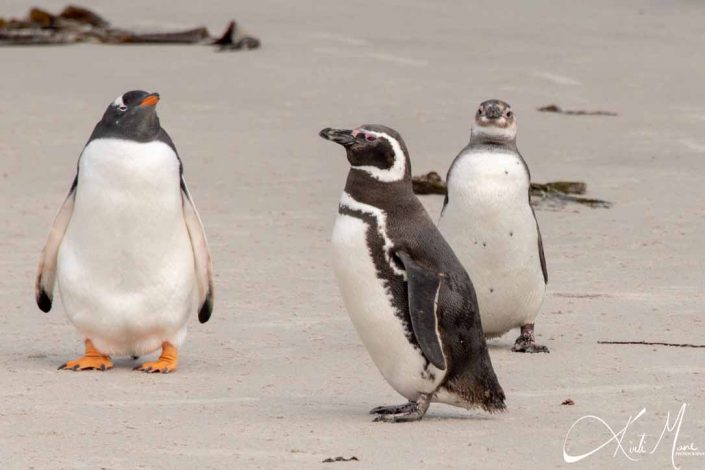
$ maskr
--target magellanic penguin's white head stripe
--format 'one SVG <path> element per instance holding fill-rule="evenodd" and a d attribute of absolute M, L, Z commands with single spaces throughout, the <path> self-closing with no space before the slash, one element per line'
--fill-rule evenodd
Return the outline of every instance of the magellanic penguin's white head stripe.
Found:
<path fill-rule="evenodd" d="M 491 137 L 502 138 L 508 140 L 513 140 L 516 136 L 516 128 L 503 128 L 492 126 L 473 126 L 471 132 L 472 136 L 486 136 Z"/>
<path fill-rule="evenodd" d="M 377 226 L 378 232 L 384 241 L 383 247 L 385 260 L 395 274 L 404 276 L 406 281 L 406 272 L 398 268 L 396 264 L 391 258 L 391 254 L 394 246 L 391 240 L 387 235 L 386 218 L 386 213 L 381 209 L 358 201 L 346 192 L 343 192 L 340 201 L 340 205 L 352 210 L 361 212 L 374 216 L 377 222 Z"/>
<path fill-rule="evenodd" d="M 388 169 L 383 169 L 373 166 L 368 165 L 362 166 L 351 166 L 353 168 L 367 172 L 371 176 L 376 179 L 383 182 L 393 182 L 403 180 L 406 170 L 406 157 L 399 143 L 396 139 L 385 133 L 372 131 L 363 129 L 366 134 L 370 134 L 377 137 L 386 139 L 391 145 L 394 153 L 394 162 L 392 167 Z"/>
<path fill-rule="evenodd" d="M 123 97 L 124 96 L 120 95 L 113 101 L 113 105 L 114 105 L 117 107 L 123 107 L 125 106 L 124 104 Z"/>

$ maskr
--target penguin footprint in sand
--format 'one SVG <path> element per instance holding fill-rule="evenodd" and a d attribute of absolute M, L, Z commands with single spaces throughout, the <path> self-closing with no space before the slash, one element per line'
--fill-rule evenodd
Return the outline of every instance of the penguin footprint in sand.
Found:
<path fill-rule="evenodd" d="M 109 105 L 79 157 L 77 172 L 68 195 L 55 220 L 41 256 L 36 283 L 36 300 L 40 309 L 47 312 L 51 309 L 54 285 L 58 286 L 64 308 L 71 322 L 85 337 L 85 355 L 60 367 L 69 370 L 107 369 L 112 368 L 111 355 L 141 356 L 162 349 L 159 359 L 136 368 L 146 372 L 173 372 L 178 366 L 178 349 L 186 336 L 186 324 L 190 315 L 197 312 L 202 323 L 210 318 L 213 305 L 213 287 L 210 255 L 203 227 L 184 180 L 181 161 L 169 136 L 161 127 L 156 111 L 159 94 L 133 90 L 122 95 Z"/>
<path fill-rule="evenodd" d="M 397 422 L 420 420 L 434 401 L 466 408 L 480 407 L 490 412 L 504 410 L 504 394 L 496 378 L 487 349 L 472 283 L 468 275 L 412 191 L 409 159 L 405 144 L 397 132 L 385 126 L 365 125 L 353 130 L 323 129 L 320 136 L 344 146 L 351 167 L 341 199 L 332 237 L 335 272 L 343 299 L 353 324 L 381 374 L 396 391 L 409 400 L 406 405 L 375 407 L 370 413 L 379 415 L 376 420 Z"/>

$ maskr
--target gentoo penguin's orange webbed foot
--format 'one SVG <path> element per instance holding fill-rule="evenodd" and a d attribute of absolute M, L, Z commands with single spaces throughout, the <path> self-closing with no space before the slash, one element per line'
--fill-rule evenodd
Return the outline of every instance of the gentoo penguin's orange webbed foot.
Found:
<path fill-rule="evenodd" d="M 421 394 L 416 402 L 410 402 L 404 405 L 392 406 L 383 406 L 375 408 L 369 413 L 377 414 L 379 415 L 372 421 L 377 422 L 391 422 L 395 423 L 416 421 L 421 420 L 426 413 L 431 403 L 431 394 Z"/>
<path fill-rule="evenodd" d="M 169 373 L 175 371 L 178 365 L 178 350 L 174 346 L 167 342 L 162 343 L 162 352 L 158 360 L 156 361 L 147 362 L 133 369 L 149 373 Z"/>
<path fill-rule="evenodd" d="M 549 349 L 545 345 L 540 345 L 535 342 L 534 329 L 534 323 L 521 326 L 521 334 L 516 340 L 512 350 L 513 352 L 534 353 L 550 353 Z"/>
<path fill-rule="evenodd" d="M 113 364 L 110 357 L 99 352 L 94 346 L 90 339 L 85 339 L 85 352 L 84 356 L 76 360 L 70 361 L 60 366 L 59 370 L 65 369 L 74 371 L 91 370 L 99 370 L 104 371 L 112 368 Z"/>

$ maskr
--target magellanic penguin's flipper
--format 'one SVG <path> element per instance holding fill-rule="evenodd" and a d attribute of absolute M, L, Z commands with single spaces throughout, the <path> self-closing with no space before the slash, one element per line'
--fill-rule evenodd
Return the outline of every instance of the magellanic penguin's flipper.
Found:
<path fill-rule="evenodd" d="M 530 187 L 527 193 L 527 202 L 532 212 L 536 225 L 537 232 L 538 238 L 538 248 L 541 267 L 544 280 L 545 284 L 549 283 L 548 282 L 548 275 L 546 262 L 545 258 L 543 245 L 542 238 L 536 215 L 534 208 L 531 204 L 531 189 Z M 528 176 L 529 181 L 531 181 L 531 173 L 526 162 L 520 154 L 518 154 L 521 161 L 526 172 Z"/>
<path fill-rule="evenodd" d="M 35 296 L 38 307 L 44 312 L 50 312 L 52 305 L 54 284 L 55 283 L 58 251 L 73 213 L 78 177 L 76 175 L 68 194 L 53 223 L 49 233 L 48 239 L 41 253 L 35 285 Z"/>
<path fill-rule="evenodd" d="M 548 281 L 548 276 L 546 263 L 543 245 L 541 233 L 537 222 L 538 243 L 538 247 L 540 260 L 544 281 L 547 285 Z"/>
<path fill-rule="evenodd" d="M 208 321 L 211 315 L 213 308 L 213 283 L 211 258 L 205 232 L 200 218 L 191 198 L 185 182 L 182 177 L 181 183 L 184 217 L 191 242 L 193 253 L 198 287 L 199 289 L 199 310 L 198 317 L 200 322 L 204 323 Z"/>
<path fill-rule="evenodd" d="M 540 262 L 542 270 L 544 281 L 547 285 L 548 281 L 548 277 L 547 268 L 544 251 L 541 232 L 539 227 L 538 222 L 535 211 L 530 201 L 531 196 L 529 190 L 529 203 L 536 225 L 537 232 L 538 238 L 538 247 Z M 528 173 L 528 168 L 525 163 L 525 165 Z"/>
<path fill-rule="evenodd" d="M 442 278 L 439 274 L 424 268 L 417 264 L 406 252 L 398 251 L 397 255 L 404 265 L 407 274 L 409 309 L 413 330 L 422 351 L 431 364 L 441 370 L 447 369 L 441 341 L 438 331 L 438 322 L 436 309 L 439 292 L 441 286 Z"/>

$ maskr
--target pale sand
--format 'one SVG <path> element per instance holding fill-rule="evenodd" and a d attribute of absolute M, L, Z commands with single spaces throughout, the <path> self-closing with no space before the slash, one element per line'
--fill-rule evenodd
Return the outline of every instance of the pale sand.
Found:
<path fill-rule="evenodd" d="M 597 414 L 618 430 L 644 406 L 647 412 L 629 434 L 660 434 L 666 413 L 688 403 L 679 441 L 705 448 L 705 363 L 702 349 L 597 345 L 597 340 L 637 340 L 705 343 L 705 248 L 705 167 L 704 6 L 696 2 L 579 1 L 485 2 L 474 6 L 426 1 L 228 2 L 160 1 L 159 3 L 86 2 L 118 26 L 206 26 L 216 33 L 233 16 L 264 41 L 262 50 L 221 55 L 202 47 L 111 47 L 94 45 L 0 49 L 0 264 L 0 298 L 4 312 L 0 317 L 0 467 L 5 468 L 329 468 L 323 458 L 356 455 L 361 462 L 331 464 L 343 468 L 648 468 L 670 468 L 670 440 L 638 465 L 613 454 L 614 444 L 576 465 L 563 464 L 562 445 L 569 426 L 582 415 Z M 519 145 L 537 181 L 567 179 L 587 181 L 591 195 L 615 202 L 612 210 L 539 211 L 550 275 L 549 293 L 537 325 L 539 340 L 551 347 L 551 355 L 517 355 L 508 351 L 517 333 L 491 342 L 492 361 L 508 397 L 508 412 L 495 416 L 435 404 L 423 422 L 406 425 L 376 424 L 366 412 L 374 406 L 402 401 L 378 374 L 347 318 L 331 271 L 329 237 L 348 167 L 341 149 L 317 137 L 320 128 L 378 122 L 397 128 L 407 141 L 416 173 L 445 169 L 467 139 L 470 119 L 478 102 L 495 96 L 513 103 L 520 127 Z M 181 152 L 187 178 L 210 238 L 217 276 L 216 306 L 212 321 L 202 326 L 195 319 L 181 357 L 181 370 L 170 376 L 150 376 L 131 371 L 132 361 L 120 360 L 110 373 L 60 373 L 55 367 L 81 353 L 81 342 L 58 304 L 50 314 L 41 314 L 32 300 L 36 260 L 52 219 L 73 177 L 76 159 L 95 122 L 113 97 L 135 87 L 162 93 L 159 114 Z M 620 117 L 578 117 L 539 113 L 534 108 L 553 103 L 568 109 L 616 110 Z M 605 429 L 594 422 L 574 434 L 584 450 L 608 439 Z M 23 15 L 28 1 L 4 0 L 0 15 Z M 705 457 L 682 457 L 682 469 L 705 468 Z M 436 219 L 442 198 L 425 197 L 430 213 Z M 560 406 L 569 397 L 575 406 Z"/>

